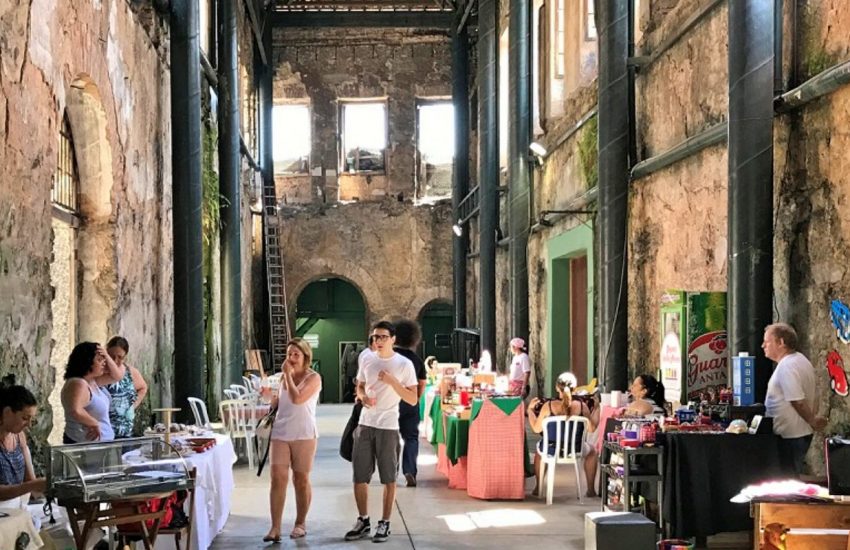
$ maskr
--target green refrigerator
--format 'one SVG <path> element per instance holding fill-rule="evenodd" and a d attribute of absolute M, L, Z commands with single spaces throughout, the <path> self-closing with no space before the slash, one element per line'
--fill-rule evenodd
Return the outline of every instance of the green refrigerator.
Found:
<path fill-rule="evenodd" d="M 660 373 L 666 392 L 666 399 L 675 406 L 692 401 L 700 401 L 710 393 L 716 395 L 720 388 L 728 387 L 730 383 L 728 370 L 729 362 L 726 327 L 726 292 L 696 292 L 677 290 L 668 290 L 662 296 L 660 308 L 661 349 L 660 354 Z"/>

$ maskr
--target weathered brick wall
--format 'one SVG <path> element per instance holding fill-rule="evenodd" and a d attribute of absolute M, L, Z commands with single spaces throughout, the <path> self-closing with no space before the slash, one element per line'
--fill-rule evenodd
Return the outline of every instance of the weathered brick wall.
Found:
<path fill-rule="evenodd" d="M 124 0 L 85 3 L 63 0 L 46 4 L 38 1 L 5 3 L 0 8 L 0 175 L 4 188 L 0 201 L 0 372 L 31 388 L 43 404 L 54 385 L 54 366 L 63 368 L 66 357 L 51 357 L 54 334 L 51 306 L 50 266 L 54 234 L 51 228 L 51 182 L 57 163 L 57 147 L 63 112 L 76 93 L 99 106 L 100 118 L 72 121 L 86 147 L 84 163 L 90 168 L 82 185 L 83 210 L 92 214 L 92 219 L 85 219 L 77 237 L 81 247 L 77 271 L 83 286 L 81 304 L 103 302 L 105 311 L 77 311 L 86 333 L 78 336 L 102 339 L 119 332 L 131 341 L 130 362 L 140 368 L 153 387 L 146 409 L 170 391 L 172 306 L 171 257 L 170 127 L 168 103 L 169 80 L 163 52 L 154 46 L 148 33 Z M 51 427 L 50 407 L 44 406 L 32 435 L 36 449 L 43 444 Z M 84 90 L 72 89 L 73 81 L 88 83 Z"/>

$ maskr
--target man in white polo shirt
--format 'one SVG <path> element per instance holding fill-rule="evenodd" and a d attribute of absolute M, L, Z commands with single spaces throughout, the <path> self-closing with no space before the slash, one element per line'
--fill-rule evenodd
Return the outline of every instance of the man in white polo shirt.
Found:
<path fill-rule="evenodd" d="M 776 323 L 766 327 L 762 346 L 766 357 L 778 363 L 769 381 L 765 402 L 767 416 L 773 418 L 773 432 L 782 438 L 782 451 L 786 462 L 793 466 L 798 477 L 802 472 L 805 458 L 813 438 L 813 432 L 823 429 L 827 423 L 827 419 L 817 414 L 818 408 L 816 397 L 815 372 L 809 360 L 797 350 L 797 335 L 793 327 L 784 323 Z"/>
<path fill-rule="evenodd" d="M 359 424 L 355 431 L 352 461 L 353 471 L 354 493 L 359 515 L 353 528 L 345 536 L 345 540 L 357 540 L 370 536 L 371 527 L 368 512 L 368 486 L 377 465 L 381 482 L 384 486 L 382 517 L 372 538 L 373 542 L 385 542 L 390 534 L 389 522 L 394 500 L 400 446 L 399 429 L 399 404 L 402 399 L 411 405 L 417 404 L 417 380 L 414 367 L 410 360 L 394 352 L 395 327 L 387 321 L 382 321 L 373 326 L 372 334 L 377 348 L 375 353 L 365 355 L 361 360 L 356 392 L 364 407 L 360 416 Z"/>

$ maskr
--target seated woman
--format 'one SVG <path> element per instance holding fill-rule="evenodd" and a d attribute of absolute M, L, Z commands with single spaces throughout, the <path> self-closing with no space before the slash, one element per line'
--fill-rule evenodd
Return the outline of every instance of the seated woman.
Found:
<path fill-rule="evenodd" d="M 99 343 L 84 342 L 77 345 L 70 354 L 64 376 L 66 381 L 61 392 L 61 401 L 65 412 L 66 424 L 63 436 L 63 443 L 75 443 L 89 441 L 110 441 L 114 439 L 114 432 L 110 422 L 109 413 L 111 397 L 105 387 L 122 379 L 125 373 L 125 368 L 116 364 Z"/>
<path fill-rule="evenodd" d="M 649 374 L 641 374 L 636 377 L 629 389 L 632 400 L 624 410 L 623 415 L 628 416 L 644 416 L 652 414 L 663 414 L 664 410 L 663 406 L 665 401 L 664 396 L 664 387 L 662 383 Z"/>
<path fill-rule="evenodd" d="M 116 439 L 132 437 L 136 410 L 144 400 L 148 387 L 142 375 L 139 370 L 124 362 L 129 351 L 129 342 L 121 336 L 115 336 L 108 341 L 106 348 L 108 354 L 119 368 L 125 367 L 125 375 L 117 382 L 106 387 L 111 397 L 109 414 L 114 433 Z"/>
<path fill-rule="evenodd" d="M 528 417 L 531 428 L 536 433 L 542 433 L 545 419 L 550 416 L 581 416 L 590 419 L 590 413 L 586 404 L 578 400 L 572 399 L 571 391 L 577 386 L 577 379 L 572 373 L 566 372 L 560 375 L 556 382 L 556 388 L 558 392 L 558 399 L 554 399 L 543 401 L 537 398 L 532 399 L 528 409 Z M 596 497 L 595 482 L 598 461 L 598 457 L 594 446 L 587 441 L 583 441 L 581 452 L 583 457 L 587 486 L 586 497 Z M 537 482 L 532 495 L 538 495 L 542 483 L 540 457 L 543 452 L 541 439 L 537 446 L 538 451 L 535 455 L 534 463 Z M 550 457 L 554 450 L 554 441 L 556 436 L 554 426 L 550 425 L 549 439 L 551 448 L 545 451 Z M 572 434 L 567 434 L 562 432 L 563 436 L 562 444 L 572 440 Z M 595 431 L 596 427 L 591 422 L 587 428 L 591 431 Z M 583 434 L 579 433 L 576 437 L 581 441 Z"/>
<path fill-rule="evenodd" d="M 0 462 L 0 507 L 21 507 L 18 498 L 32 492 L 43 493 L 46 488 L 45 478 L 35 478 L 30 452 L 24 431 L 29 427 L 37 412 L 36 399 L 30 391 L 22 386 L 10 386 L 0 389 Z"/>

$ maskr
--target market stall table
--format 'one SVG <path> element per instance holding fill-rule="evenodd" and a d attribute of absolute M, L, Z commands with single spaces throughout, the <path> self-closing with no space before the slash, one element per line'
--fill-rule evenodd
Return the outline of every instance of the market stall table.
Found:
<path fill-rule="evenodd" d="M 771 434 L 754 435 L 714 434 L 671 432 L 658 439 L 665 447 L 664 461 L 665 469 L 664 483 L 663 514 L 670 527 L 670 535 L 677 538 L 706 537 L 721 532 L 744 531 L 752 528 L 747 504 L 729 502 L 744 487 L 771 479 L 787 477 L 792 474 L 784 469 L 780 461 L 779 438 Z"/>
<path fill-rule="evenodd" d="M 22 509 L 4 508 L 0 508 L 0 548 L 6 549 L 21 548 L 24 550 L 34 550 L 42 547 L 43 543 L 33 524 L 32 518 L 28 511 Z M 21 540 L 21 546 L 16 546 L 16 542 Z"/>
<path fill-rule="evenodd" d="M 237 460 L 231 439 L 227 435 L 213 434 L 217 444 L 205 452 L 186 456 L 185 460 L 188 466 L 196 470 L 194 507 L 189 516 L 192 522 L 191 537 L 191 549 L 196 550 L 203 550 L 209 547 L 216 536 L 222 531 L 229 516 L 231 496 L 234 488 L 233 467 Z"/>
<path fill-rule="evenodd" d="M 467 491 L 470 496 L 483 499 L 524 499 L 525 465 L 528 460 L 528 454 L 525 448 L 525 418 L 521 397 L 473 400 L 468 447 L 468 484 Z"/>

